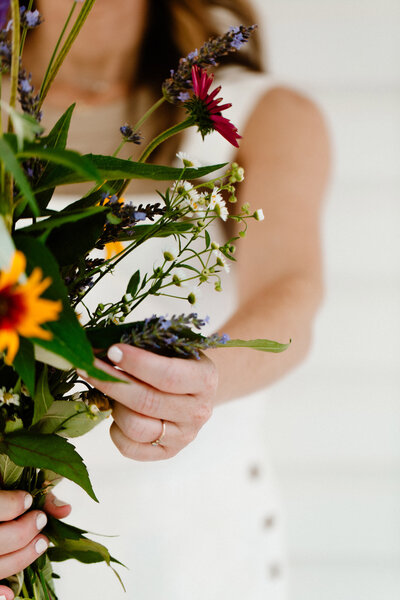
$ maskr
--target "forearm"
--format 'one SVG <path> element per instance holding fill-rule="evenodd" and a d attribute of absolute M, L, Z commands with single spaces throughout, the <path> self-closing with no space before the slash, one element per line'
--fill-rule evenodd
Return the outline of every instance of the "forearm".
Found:
<path fill-rule="evenodd" d="M 286 276 L 262 289 L 256 296 L 241 306 L 227 323 L 222 327 L 221 331 L 228 333 L 232 339 L 237 338 L 247 339 L 256 338 L 266 338 L 285 343 L 291 339 L 292 343 L 286 351 L 277 354 L 260 352 L 237 348 L 212 350 L 207 353 L 217 366 L 219 377 L 217 403 L 221 403 L 250 393 L 267 386 L 282 376 L 303 360 L 311 344 L 313 318 L 320 303 L 322 293 L 320 280 L 296 274 Z"/>

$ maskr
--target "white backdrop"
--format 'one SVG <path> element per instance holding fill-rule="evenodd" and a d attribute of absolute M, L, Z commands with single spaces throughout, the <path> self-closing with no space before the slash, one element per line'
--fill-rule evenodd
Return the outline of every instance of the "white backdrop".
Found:
<path fill-rule="evenodd" d="M 270 68 L 280 78 L 312 95 L 324 110 L 331 129 L 335 156 L 334 173 L 323 221 L 326 274 L 326 300 L 317 320 L 314 348 L 306 364 L 269 391 L 269 419 L 265 426 L 287 516 L 287 537 L 292 600 L 398 600 L 400 596 L 400 412 L 399 392 L 400 324 L 399 238 L 400 210 L 400 2 L 392 0 L 257 0 L 264 25 Z"/>

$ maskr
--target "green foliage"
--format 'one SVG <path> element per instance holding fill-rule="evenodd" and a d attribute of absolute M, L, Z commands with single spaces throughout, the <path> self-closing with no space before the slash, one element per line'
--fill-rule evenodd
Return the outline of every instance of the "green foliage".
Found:
<path fill-rule="evenodd" d="M 61 436 L 70 438 L 81 436 L 88 432 L 105 419 L 111 414 L 111 410 L 98 412 L 93 413 L 87 405 L 83 401 L 65 400 L 56 400 L 47 412 L 35 426 L 35 431 L 42 433 L 56 433 Z"/>
<path fill-rule="evenodd" d="M 31 396 L 33 397 L 35 390 L 35 360 L 33 346 L 32 342 L 25 338 L 20 338 L 20 344 L 18 352 L 13 362 L 13 366 L 26 386 Z"/>
<path fill-rule="evenodd" d="M 6 136 L 0 136 L 0 159 L 6 171 L 13 176 L 21 194 L 24 196 L 25 200 L 29 205 L 34 216 L 39 216 L 40 212 L 29 183 L 17 159 L 14 151 L 6 139 Z"/>
<path fill-rule="evenodd" d="M 90 497 L 97 501 L 97 500 L 88 476 L 87 470 L 80 455 L 76 452 L 74 446 L 62 438 L 56 435 L 44 434 L 40 434 L 29 432 L 18 432 L 2 436 L 0 440 L 0 452 L 8 455 L 15 464 L 24 467 L 32 467 L 51 470 L 58 474 L 75 482 L 87 492 Z"/>
<path fill-rule="evenodd" d="M 265 339 L 244 340 L 238 339 L 232 339 L 221 345 L 218 347 L 225 348 L 240 347 L 245 348 L 249 348 L 260 351 L 266 352 L 279 353 L 285 350 L 289 347 L 291 342 L 284 344 L 269 340 Z"/>
<path fill-rule="evenodd" d="M 33 426 L 36 423 L 46 414 L 53 403 L 54 399 L 49 389 L 48 380 L 48 370 L 47 365 L 44 365 L 40 376 L 37 383 L 35 393 L 33 398 L 34 406 L 34 413 L 32 423 Z"/>

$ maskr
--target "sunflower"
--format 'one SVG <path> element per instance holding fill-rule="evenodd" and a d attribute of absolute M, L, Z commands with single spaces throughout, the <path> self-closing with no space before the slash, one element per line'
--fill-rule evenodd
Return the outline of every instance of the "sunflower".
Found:
<path fill-rule="evenodd" d="M 12 364 L 19 347 L 19 336 L 32 337 L 48 340 L 52 337 L 51 332 L 40 327 L 45 322 L 57 320 L 62 309 L 62 302 L 39 298 L 43 291 L 48 288 L 51 283 L 51 278 L 47 277 L 43 279 L 42 270 L 38 267 L 34 268 L 28 279 L 23 283 L 19 283 L 20 276 L 25 272 L 26 264 L 26 259 L 23 253 L 19 251 L 15 251 L 9 271 L 0 271 L 0 351 L 6 351 L 5 363 Z"/>

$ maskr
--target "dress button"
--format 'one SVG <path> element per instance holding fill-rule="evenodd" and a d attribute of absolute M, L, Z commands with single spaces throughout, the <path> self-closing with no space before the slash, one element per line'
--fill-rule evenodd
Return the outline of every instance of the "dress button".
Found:
<path fill-rule="evenodd" d="M 265 529 L 271 529 L 275 527 L 277 519 L 276 519 L 275 515 L 267 515 L 264 520 L 263 525 Z"/>
<path fill-rule="evenodd" d="M 248 474 L 251 479 L 255 479 L 259 478 L 261 473 L 260 468 L 258 464 L 251 464 L 248 470 Z"/>
<path fill-rule="evenodd" d="M 282 571 L 281 566 L 277 563 L 272 563 L 267 566 L 268 570 L 268 577 L 273 580 L 273 579 L 277 579 L 281 577 Z"/>

